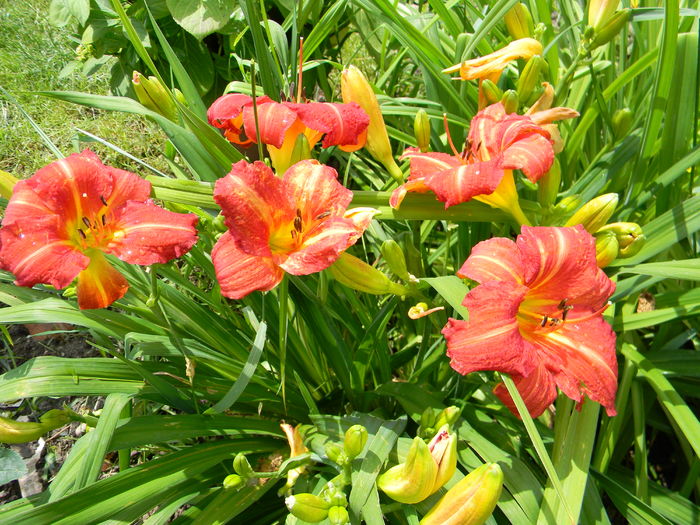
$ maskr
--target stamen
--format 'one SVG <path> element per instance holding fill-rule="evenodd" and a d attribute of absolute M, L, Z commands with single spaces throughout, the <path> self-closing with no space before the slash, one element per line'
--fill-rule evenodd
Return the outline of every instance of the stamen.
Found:
<path fill-rule="evenodd" d="M 576 323 L 588 320 L 602 314 L 612 303 L 609 300 L 604 306 L 594 312 L 582 317 L 569 319 L 565 322 L 572 323 Z"/>
<path fill-rule="evenodd" d="M 316 220 L 320 220 L 324 218 L 329 216 L 331 213 L 331 211 L 325 211 L 317 216 L 315 219 Z"/>
<path fill-rule="evenodd" d="M 302 220 L 301 213 L 299 209 L 297 209 L 296 212 L 296 216 L 294 220 L 294 228 L 297 232 L 301 233 L 302 231 Z"/>
<path fill-rule="evenodd" d="M 301 103 L 302 99 L 302 86 L 303 64 L 303 43 L 304 39 L 302 35 L 299 41 L 299 53 L 298 76 L 298 80 L 296 100 L 297 103 Z"/>
<path fill-rule="evenodd" d="M 106 200 L 103 195 L 100 195 L 100 199 L 104 206 L 108 206 L 108 204 Z"/>
<path fill-rule="evenodd" d="M 566 304 L 568 300 L 568 298 L 563 298 L 559 303 L 557 307 L 558 310 L 563 310 L 566 306 Z"/>
<path fill-rule="evenodd" d="M 103 214 L 101 217 L 102 226 L 106 226 L 106 216 Z"/>
<path fill-rule="evenodd" d="M 296 239 L 297 233 L 297 231 L 295 230 L 291 230 L 290 233 L 293 240 Z"/>
<path fill-rule="evenodd" d="M 88 218 L 86 217 L 82 217 L 82 221 L 85 226 L 90 229 L 92 228 L 92 226 Z"/>
<path fill-rule="evenodd" d="M 568 315 L 568 312 L 574 308 L 573 305 L 566 305 L 562 310 L 562 320 L 565 321 Z"/>
<path fill-rule="evenodd" d="M 86 234 L 85 233 L 82 229 L 78 228 L 77 230 L 83 239 L 86 240 L 87 238 Z"/>
<path fill-rule="evenodd" d="M 452 139 L 449 129 L 449 127 L 447 119 L 447 114 L 443 112 L 443 118 L 444 126 L 448 142 L 453 152 L 456 157 L 460 157 L 460 153 L 457 151 Z"/>
<path fill-rule="evenodd" d="M 541 327 L 545 327 L 549 318 L 548 317 L 547 315 L 544 315 L 542 320 L 540 324 Z"/>

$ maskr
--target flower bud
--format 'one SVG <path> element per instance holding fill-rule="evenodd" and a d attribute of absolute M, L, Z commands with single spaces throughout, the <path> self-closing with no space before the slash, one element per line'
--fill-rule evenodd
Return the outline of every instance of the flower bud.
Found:
<path fill-rule="evenodd" d="M 628 108 L 622 108 L 615 111 L 612 117 L 612 128 L 615 139 L 620 140 L 627 135 L 631 128 L 633 123 L 633 116 L 632 111 Z"/>
<path fill-rule="evenodd" d="M 137 98 L 141 104 L 152 111 L 156 112 L 172 121 L 177 121 L 177 110 L 174 102 L 167 90 L 155 76 L 147 77 L 134 70 L 132 78 L 132 85 L 136 94 Z"/>
<path fill-rule="evenodd" d="M 439 414 L 434 425 L 435 427 L 439 428 L 445 425 L 451 426 L 457 421 L 462 411 L 456 406 L 449 406 L 442 410 Z"/>
<path fill-rule="evenodd" d="M 341 90 L 343 102 L 347 103 L 355 102 L 366 112 L 370 119 L 367 131 L 366 148 L 372 156 L 384 165 L 394 179 L 399 183 L 403 182 L 403 174 L 394 159 L 385 124 L 375 93 L 362 72 L 356 67 L 351 65 L 341 73 Z"/>
<path fill-rule="evenodd" d="M 418 503 L 432 494 L 438 471 L 438 466 L 428 446 L 420 437 L 416 437 L 413 441 L 405 462 L 392 467 L 377 478 L 377 486 L 390 497 L 396 501 L 403 503 Z"/>
<path fill-rule="evenodd" d="M 506 14 L 504 18 L 505 23 L 508 33 L 514 40 L 532 37 L 534 32 L 534 28 L 533 21 L 528 9 L 524 4 L 519 2 L 512 7 Z"/>
<path fill-rule="evenodd" d="M 431 494 L 440 489 L 445 483 L 451 479 L 455 472 L 457 461 L 457 442 L 455 434 L 449 432 L 449 427 L 446 423 L 439 430 L 428 445 L 432 456 L 437 465 L 437 472 Z"/>
<path fill-rule="evenodd" d="M 503 483 L 503 472 L 497 463 L 483 465 L 470 473 L 446 493 L 421 521 L 419 525 L 480 525 L 484 523 L 494 510 L 501 492 Z"/>
<path fill-rule="evenodd" d="M 412 281 L 411 277 L 407 270 L 406 261 L 403 251 L 398 243 L 392 239 L 387 239 L 382 244 L 380 250 L 386 262 L 390 269 L 396 276 L 405 281 Z"/>
<path fill-rule="evenodd" d="M 387 276 L 375 268 L 359 259 L 347 253 L 342 253 L 335 263 L 329 267 L 330 272 L 337 281 L 353 289 L 363 292 L 377 295 L 388 294 L 405 295 L 409 292 L 406 287 L 394 282 L 390 281 Z"/>
<path fill-rule="evenodd" d="M 555 214 L 565 216 L 573 213 L 576 209 L 580 207 L 582 201 L 580 195 L 572 195 L 564 198 L 559 201 L 555 207 Z"/>
<path fill-rule="evenodd" d="M 242 477 L 245 478 L 251 477 L 254 473 L 252 468 L 246 457 L 243 453 L 238 453 L 233 461 L 233 467 L 235 472 Z"/>
<path fill-rule="evenodd" d="M 416 139 L 418 147 L 422 153 L 429 152 L 431 131 L 429 118 L 427 112 L 423 109 L 419 109 L 414 119 L 414 135 Z"/>
<path fill-rule="evenodd" d="M 547 67 L 546 62 L 540 55 L 536 55 L 529 59 L 522 72 L 516 85 L 517 92 L 520 100 L 529 101 L 535 91 L 535 89 L 541 87 L 540 82 L 540 75 Z"/>
<path fill-rule="evenodd" d="M 550 169 L 538 182 L 538 201 L 540 205 L 546 208 L 554 204 L 558 193 L 561 180 L 561 168 L 558 158 L 555 157 L 554 161 Z"/>
<path fill-rule="evenodd" d="M 327 442 L 324 448 L 327 457 L 332 461 L 340 465 L 342 459 L 346 459 L 345 455 L 342 448 L 338 444 L 331 442 Z M 341 459 L 341 455 L 343 456 Z"/>
<path fill-rule="evenodd" d="M 597 197 L 586 203 L 575 213 L 569 219 L 564 226 L 573 226 L 580 224 L 591 234 L 596 232 L 605 225 L 612 215 L 618 203 L 618 195 L 614 193 L 609 193 Z"/>
<path fill-rule="evenodd" d="M 603 268 L 607 266 L 617 258 L 619 249 L 619 244 L 616 235 L 610 231 L 603 232 L 599 232 L 595 234 L 596 260 L 598 267 Z"/>
<path fill-rule="evenodd" d="M 39 422 L 24 422 L 16 421 L 10 418 L 0 417 L 0 443 L 16 444 L 34 441 L 48 432 L 64 425 L 71 421 L 71 417 L 65 411 L 57 409 L 53 409 L 41 416 Z"/>
<path fill-rule="evenodd" d="M 435 427 L 435 423 L 437 419 L 434 408 L 428 407 L 423 411 L 420 421 L 420 426 L 423 428 L 431 427 Z"/>
<path fill-rule="evenodd" d="M 301 493 L 285 498 L 285 504 L 292 515 L 301 520 L 312 523 L 316 523 L 324 520 L 329 514 L 330 504 L 318 496 L 308 493 Z"/>
<path fill-rule="evenodd" d="M 614 14 L 605 25 L 600 28 L 595 30 L 595 34 L 591 43 L 591 49 L 594 49 L 610 42 L 622 29 L 628 22 L 631 14 L 631 9 L 624 9 Z"/>
<path fill-rule="evenodd" d="M 11 198 L 15 184 L 19 181 L 19 180 L 9 173 L 2 170 L 0 170 L 0 197 L 2 197 L 9 200 Z"/>
<path fill-rule="evenodd" d="M 364 448 L 368 438 L 368 432 L 364 426 L 358 424 L 352 426 L 346 431 L 344 439 L 344 450 L 350 460 L 352 460 L 360 454 Z"/>
<path fill-rule="evenodd" d="M 503 96 L 503 92 L 494 82 L 489 79 L 483 79 L 481 85 L 481 90 L 483 94 L 488 105 L 494 104 L 500 101 Z"/>
<path fill-rule="evenodd" d="M 592 27 L 596 32 L 605 25 L 616 10 L 619 4 L 619 0 L 590 0 L 588 7 L 588 25 Z"/>
<path fill-rule="evenodd" d="M 516 113 L 519 106 L 519 98 L 518 94 L 514 89 L 505 91 L 501 100 L 505 110 L 505 114 L 511 114 Z"/>
<path fill-rule="evenodd" d="M 344 525 L 350 522 L 349 515 L 347 509 L 343 506 L 334 506 L 329 509 L 328 514 L 328 520 L 331 525 Z"/>
<path fill-rule="evenodd" d="M 223 482 L 223 488 L 227 490 L 239 488 L 244 483 L 244 479 L 240 476 L 236 474 L 231 474 L 226 477 Z"/>
<path fill-rule="evenodd" d="M 627 258 L 637 254 L 643 246 L 646 240 L 641 227 L 638 224 L 629 222 L 620 222 L 607 225 L 598 230 L 599 233 L 606 232 L 614 232 L 619 245 L 618 257 L 623 258 Z"/>

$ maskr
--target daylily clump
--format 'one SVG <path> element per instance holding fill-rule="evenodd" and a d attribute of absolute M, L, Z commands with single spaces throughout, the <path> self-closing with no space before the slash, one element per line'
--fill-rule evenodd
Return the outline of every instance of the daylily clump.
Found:
<path fill-rule="evenodd" d="M 83 309 L 104 308 L 125 294 L 128 288 L 127 280 L 109 263 L 104 254 L 111 254 L 130 264 L 148 265 L 167 262 L 186 253 L 197 241 L 196 225 L 197 217 L 193 214 L 174 213 L 159 207 L 150 198 L 151 184 L 132 173 L 104 165 L 93 152 L 86 150 L 45 166 L 28 179 L 17 182 L 7 207 L 0 231 L 0 268 L 13 272 L 18 286 L 33 286 L 40 283 L 49 284 L 58 289 L 66 288 L 77 277 L 78 306 Z"/>
<path fill-rule="evenodd" d="M 322 147 L 339 146 L 342 150 L 350 152 L 362 148 L 365 143 L 369 118 L 362 108 L 356 103 L 332 103 L 310 102 L 301 103 L 285 102 L 275 102 L 267 96 L 256 97 L 260 141 L 266 145 L 274 167 L 279 173 L 283 173 L 289 166 L 289 161 L 298 136 L 304 134 L 311 148 L 323 137 Z M 257 142 L 257 134 L 253 104 L 253 99 L 248 95 L 233 93 L 221 96 L 212 104 L 207 113 L 210 124 L 224 130 L 224 135 L 230 142 L 244 146 Z"/>
<path fill-rule="evenodd" d="M 214 199 L 221 207 L 228 230 L 217 242 L 212 252 L 212 258 L 223 296 L 235 299 L 241 298 L 255 290 L 271 290 L 282 280 L 285 272 L 295 275 L 305 275 L 321 271 L 335 262 L 342 252 L 355 243 L 369 225 L 376 210 L 369 208 L 346 209 L 352 199 L 352 192 L 338 183 L 336 170 L 312 160 L 304 160 L 287 169 L 282 179 L 278 177 L 262 162 L 249 163 L 244 160 L 234 164 L 230 173 L 215 184 Z"/>
<path fill-rule="evenodd" d="M 570 398 L 580 403 L 585 395 L 603 405 L 610 416 L 614 415 L 617 384 L 617 368 L 614 332 L 602 316 L 616 285 L 596 265 L 595 239 L 579 225 L 575 227 L 524 227 L 515 242 L 505 238 L 494 238 L 478 243 L 458 272 L 459 277 L 471 279 L 480 283 L 468 293 L 463 302 L 469 311 L 469 319 L 465 321 L 450 319 L 443 330 L 452 367 L 461 374 L 482 370 L 494 370 L 511 375 L 531 415 L 537 417 L 556 399 L 558 387 Z M 504 386 L 499 384 L 494 393 L 516 414 L 513 402 Z"/>

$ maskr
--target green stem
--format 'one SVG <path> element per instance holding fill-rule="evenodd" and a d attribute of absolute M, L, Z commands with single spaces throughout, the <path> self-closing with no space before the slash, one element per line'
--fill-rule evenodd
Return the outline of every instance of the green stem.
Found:
<path fill-rule="evenodd" d="M 285 274 L 278 288 L 279 312 L 279 338 L 278 342 L 280 366 L 280 385 L 282 396 L 283 404 L 286 408 L 286 356 L 288 317 L 288 292 L 289 280 Z"/>

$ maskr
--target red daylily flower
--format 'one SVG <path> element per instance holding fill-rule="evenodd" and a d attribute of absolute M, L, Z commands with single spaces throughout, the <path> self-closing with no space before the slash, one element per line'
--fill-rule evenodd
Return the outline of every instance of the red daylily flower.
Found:
<path fill-rule="evenodd" d="M 450 319 L 443 331 L 452 368 L 462 374 L 480 370 L 494 370 L 511 375 L 531 415 L 537 417 L 555 400 L 558 386 L 569 398 L 581 403 L 584 394 L 603 405 L 611 416 L 615 414 L 615 397 L 617 386 L 616 337 L 610 326 L 601 316 L 615 285 L 596 265 L 594 238 L 580 226 L 572 227 L 524 227 L 515 242 L 505 238 L 494 238 L 477 244 L 457 274 L 481 283 L 469 292 L 462 303 L 469 309 L 469 321 Z M 515 407 L 505 387 L 499 384 L 494 393 L 516 414 Z"/>
<path fill-rule="evenodd" d="M 104 308 L 122 297 L 128 289 L 128 282 L 105 258 L 104 253 L 109 253 L 128 263 L 146 265 L 166 262 L 187 252 L 197 240 L 195 215 L 170 212 L 157 206 L 149 199 L 151 184 L 132 173 L 104 165 L 93 152 L 86 150 L 45 166 L 28 179 L 17 182 L 7 207 L 0 231 L 0 268 L 13 272 L 18 286 L 33 286 L 39 283 L 50 284 L 58 289 L 66 288 L 77 276 L 78 305 L 82 309 Z"/>
<path fill-rule="evenodd" d="M 537 182 L 550 168 L 555 158 L 549 133 L 532 121 L 530 117 L 506 113 L 502 103 L 490 105 L 475 116 L 471 123 L 466 149 L 460 154 L 451 155 L 443 153 L 421 153 L 415 148 L 408 148 L 401 159 L 410 158 L 410 172 L 408 181 L 393 192 L 389 203 L 397 209 L 407 192 L 434 192 L 439 201 L 445 202 L 445 208 L 468 201 L 473 198 L 510 212 L 518 205 L 512 173 L 512 169 L 520 169 L 533 182 Z"/>
<path fill-rule="evenodd" d="M 280 172 L 285 171 L 298 136 L 303 133 L 306 137 L 312 149 L 325 133 L 322 148 L 337 145 L 344 151 L 354 151 L 364 146 L 370 118 L 358 104 L 308 102 L 304 103 L 276 102 L 266 96 L 256 97 L 261 142 L 267 145 L 274 166 Z M 211 125 L 224 130 L 224 134 L 229 141 L 244 146 L 256 142 L 256 130 L 252 98 L 246 94 L 225 94 L 216 100 L 206 114 Z"/>
<path fill-rule="evenodd" d="M 355 243 L 369 225 L 376 210 L 369 208 L 346 209 L 352 198 L 352 193 L 338 182 L 335 170 L 314 160 L 304 160 L 289 168 L 282 178 L 275 176 L 271 169 L 262 162 L 249 163 L 244 160 L 234 164 L 230 173 L 215 183 L 214 199 L 221 207 L 228 230 L 217 242 L 212 252 L 212 258 L 222 293 L 226 297 L 238 299 L 255 290 L 268 291 L 280 283 L 285 272 L 295 275 L 304 275 L 321 271 L 334 263 L 341 253 Z"/>

